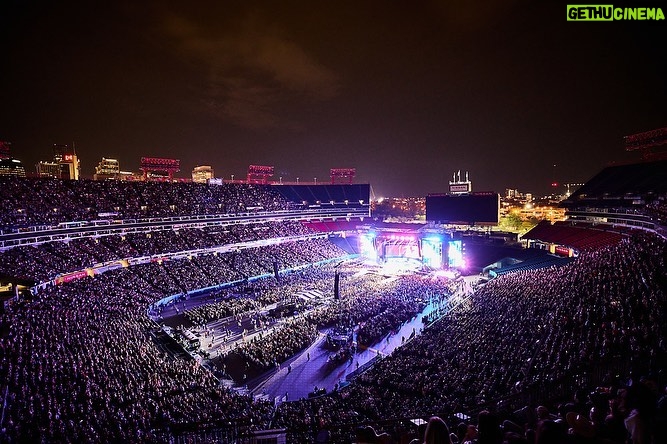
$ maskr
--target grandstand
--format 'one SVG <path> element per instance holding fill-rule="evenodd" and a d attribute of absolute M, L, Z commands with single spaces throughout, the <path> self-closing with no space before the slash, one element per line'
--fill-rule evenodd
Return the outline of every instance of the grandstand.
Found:
<path fill-rule="evenodd" d="M 541 268 L 554 267 L 565 265 L 570 262 L 570 258 L 562 258 L 549 255 L 544 255 L 539 257 L 535 257 L 522 261 L 514 261 L 511 257 L 509 261 L 501 260 L 500 259 L 498 268 L 487 267 L 484 271 L 489 273 L 492 278 L 515 272 L 536 270 Z"/>
<path fill-rule="evenodd" d="M 308 210 L 322 218 L 333 216 L 350 217 L 368 216 L 370 209 L 370 188 L 369 184 L 343 185 L 263 185 L 239 183 L 209 186 L 205 184 L 191 183 L 100 181 L 66 181 L 51 179 L 33 179 L 2 177 L 0 181 L 0 199 L 3 203 L 3 210 L 0 214 L 0 235 L 22 230 L 39 231 L 40 227 L 51 229 L 77 227 L 75 223 L 96 221 L 110 223 L 116 221 L 135 222 L 139 220 L 188 217 L 200 219 L 204 216 L 234 215 L 299 209 Z"/>
<path fill-rule="evenodd" d="M 566 221 L 551 223 L 544 220 L 523 236 L 528 241 L 529 245 L 547 249 L 553 253 L 572 255 L 580 251 L 593 250 L 615 244 L 635 230 L 648 230 L 664 234 L 667 222 L 662 211 L 667 201 L 667 160 L 612 166 L 604 169 L 560 204 L 566 208 Z"/>
<path fill-rule="evenodd" d="M 572 226 L 569 222 L 559 222 L 552 224 L 547 221 L 542 221 L 522 237 L 525 239 L 539 241 L 545 244 L 557 245 L 561 245 L 573 248 L 579 251 L 588 250 L 592 250 L 618 243 L 623 238 L 623 234 L 617 231 L 606 231 L 604 225 L 600 225 L 599 228 L 591 225 L 587 227 L 579 222 Z"/>
<path fill-rule="evenodd" d="M 587 417 L 592 406 L 621 422 L 595 424 L 597 437 L 621 443 L 633 437 L 622 421 L 642 412 L 646 436 L 663 443 L 666 399 L 655 390 L 667 384 L 667 311 L 667 243 L 662 234 L 665 191 L 656 165 L 636 169 L 648 177 L 635 188 L 631 181 L 616 185 L 629 170 L 617 166 L 592 179 L 566 202 L 571 217 L 565 224 L 540 224 L 526 236 L 547 249 L 521 250 L 471 243 L 467 250 L 481 265 L 512 256 L 493 272 L 499 277 L 486 283 L 431 271 L 392 276 L 354 260 L 355 252 L 333 234 L 360 230 L 369 214 L 368 186 L 346 185 L 305 186 L 228 184 L 136 183 L 9 179 L 1 183 L 0 275 L 8 283 L 32 286 L 5 302 L 0 318 L 0 393 L 2 403 L 0 442 L 236 442 L 351 443 L 361 424 L 387 433 L 391 443 L 422 439 L 423 425 L 433 414 L 442 417 L 454 432 L 456 424 L 473 427 L 481 442 L 521 441 L 546 423 L 533 413 L 539 404 L 551 411 L 553 442 L 590 442 L 590 436 L 566 438 L 568 412 Z M 317 342 L 339 326 L 354 332 L 354 346 L 330 353 Z M 299 397 L 316 380 L 332 384 Z M 276 391 L 294 380 L 290 394 Z M 574 391 L 591 395 L 571 401 Z M 626 410 L 609 410 L 623 404 Z"/>
<path fill-rule="evenodd" d="M 569 221 L 586 222 L 611 227 L 630 227 L 643 228 L 655 230 L 666 223 L 665 219 L 659 217 L 653 209 L 663 208 L 667 199 L 667 160 L 607 167 L 587 182 L 562 203 L 566 210 L 566 216 Z"/>
<path fill-rule="evenodd" d="M 641 206 L 635 198 L 648 198 L 652 195 L 656 198 L 667 193 L 667 180 L 664 175 L 667 170 L 667 160 L 620 165 L 606 167 L 577 190 L 566 200 L 565 205 L 569 207 L 583 203 L 612 201 L 613 205 L 634 206 Z M 609 206 L 612 204 L 606 203 L 602 206 Z"/>

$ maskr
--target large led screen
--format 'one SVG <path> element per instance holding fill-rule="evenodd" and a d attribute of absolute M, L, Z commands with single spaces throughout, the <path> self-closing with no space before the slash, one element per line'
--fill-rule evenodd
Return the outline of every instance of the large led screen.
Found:
<path fill-rule="evenodd" d="M 479 193 L 481 194 L 459 195 L 428 195 L 426 199 L 426 220 L 440 223 L 463 224 L 473 225 L 474 224 L 497 224 L 499 219 L 499 195 L 496 193 Z"/>

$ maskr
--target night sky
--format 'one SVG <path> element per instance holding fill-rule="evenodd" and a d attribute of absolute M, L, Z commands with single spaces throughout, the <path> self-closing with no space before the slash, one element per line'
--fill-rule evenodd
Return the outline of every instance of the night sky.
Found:
<path fill-rule="evenodd" d="M 0 4 L 0 139 L 12 142 L 12 153 L 32 172 L 37 161 L 51 158 L 53 143 L 74 143 L 87 177 L 102 156 L 120 159 L 122 170 L 138 170 L 140 156 L 181 158 L 181 177 L 188 177 L 193 166 L 210 163 L 219 177 L 243 177 L 249 164 L 273 165 L 284 181 L 326 180 L 331 167 L 356 167 L 358 182 L 370 182 L 376 196 L 416 196 L 445 191 L 454 170 L 469 170 L 475 191 L 502 191 L 508 187 L 539 193 L 549 192 L 551 182 L 585 181 L 610 162 L 633 159 L 623 148 L 622 136 L 667 125 L 667 22 L 567 22 L 565 2 L 493 0 L 487 1 L 276 1 L 123 1 L 94 2 L 3 0 Z"/>

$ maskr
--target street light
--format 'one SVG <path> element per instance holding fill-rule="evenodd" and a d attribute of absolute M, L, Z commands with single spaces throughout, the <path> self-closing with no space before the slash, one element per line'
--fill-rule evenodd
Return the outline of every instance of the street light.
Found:
<path fill-rule="evenodd" d="M 232 173 L 231 178 L 232 184 L 234 180 L 234 173 L 233 175 Z"/>
<path fill-rule="evenodd" d="M 299 181 L 299 177 L 296 177 L 296 182 L 298 185 Z"/>
<path fill-rule="evenodd" d="M 317 179 L 318 178 L 314 177 L 314 183 L 317 184 Z"/>

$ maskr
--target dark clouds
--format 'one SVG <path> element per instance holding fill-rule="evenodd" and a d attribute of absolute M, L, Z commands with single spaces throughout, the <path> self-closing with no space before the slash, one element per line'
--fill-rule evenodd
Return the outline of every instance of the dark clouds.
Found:
<path fill-rule="evenodd" d="M 609 161 L 626 157 L 621 145 L 623 135 L 665 125 L 665 23 L 567 23 L 561 5 L 530 1 L 332 2 L 202 2 L 122 1 L 101 4 L 7 0 L 0 8 L 0 50 L 4 56 L 0 76 L 0 139 L 12 141 L 15 154 L 29 166 L 48 157 L 51 144 L 75 141 L 87 175 L 102 156 L 118 157 L 125 169 L 137 169 L 140 155 L 180 157 L 184 176 L 196 164 L 212 164 L 221 177 L 242 177 L 248 164 L 274 164 L 285 180 L 325 178 L 330 167 L 357 167 L 359 180 L 371 182 L 378 195 L 419 195 L 444 189 L 452 171 L 469 170 L 477 191 L 513 187 L 536 192 L 546 191 L 551 181 L 584 181 Z"/>
<path fill-rule="evenodd" d="M 334 97 L 337 89 L 337 79 L 335 74 L 302 48 L 284 36 L 260 15 L 241 16 L 233 28 L 222 30 L 218 33 L 212 33 L 198 24 L 178 16 L 167 16 L 164 25 L 165 37 L 174 41 L 177 55 L 193 62 L 205 73 L 206 84 L 201 92 L 203 101 L 211 111 L 225 121 L 250 129 L 300 126 L 279 111 L 289 101 L 325 101 Z"/>

